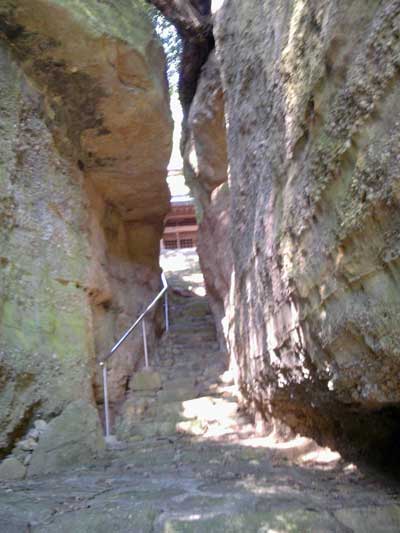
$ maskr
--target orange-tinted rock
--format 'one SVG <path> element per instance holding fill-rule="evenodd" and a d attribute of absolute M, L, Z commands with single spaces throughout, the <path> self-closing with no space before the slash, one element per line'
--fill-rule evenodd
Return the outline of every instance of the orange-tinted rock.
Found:
<path fill-rule="evenodd" d="M 0 59 L 1 65 L 0 98 L 0 257 L 1 294 L 0 311 L 0 376 L 2 392 L 0 398 L 0 448 L 7 449 L 11 442 L 23 434 L 34 414 L 47 418 L 60 413 L 66 404 L 79 398 L 92 402 L 101 398 L 96 358 L 105 354 L 158 290 L 160 285 L 158 257 L 163 218 L 169 207 L 169 194 L 165 179 L 171 144 L 172 127 L 163 51 L 153 34 L 151 25 L 139 3 L 122 0 L 117 2 L 77 1 L 9 0 L 0 5 Z M 111 403 L 117 402 L 125 392 L 128 380 L 143 355 L 141 336 L 136 334 L 121 349 L 110 364 L 109 378 Z M 150 348 L 155 338 L 154 323 L 150 318 L 148 326 Z"/>

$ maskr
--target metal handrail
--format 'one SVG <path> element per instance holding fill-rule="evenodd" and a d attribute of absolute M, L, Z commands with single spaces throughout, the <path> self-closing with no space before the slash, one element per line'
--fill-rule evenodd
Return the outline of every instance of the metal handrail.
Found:
<path fill-rule="evenodd" d="M 165 323 L 166 331 L 169 331 L 169 320 L 168 297 L 167 291 L 168 287 L 167 281 L 164 272 L 161 276 L 163 287 L 162 289 L 147 307 L 145 310 L 132 325 L 123 335 L 107 354 L 98 364 L 102 367 L 103 381 L 104 401 L 105 423 L 105 429 L 106 437 L 110 436 L 109 410 L 108 397 L 107 372 L 107 362 L 110 358 L 117 350 L 121 345 L 131 334 L 138 325 L 142 322 L 145 359 L 145 365 L 148 369 L 148 356 L 146 332 L 145 322 L 144 319 L 146 315 L 162 297 L 165 294 Z"/>

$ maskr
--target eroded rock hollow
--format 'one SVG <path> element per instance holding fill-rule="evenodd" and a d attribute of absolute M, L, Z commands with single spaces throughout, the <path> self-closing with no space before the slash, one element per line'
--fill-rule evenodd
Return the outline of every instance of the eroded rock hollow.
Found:
<path fill-rule="evenodd" d="M 199 252 L 208 287 L 216 303 L 214 310 L 219 322 L 223 317 L 224 331 L 243 397 L 268 420 L 279 419 L 295 430 L 313 435 L 321 442 L 360 451 L 376 458 L 382 453 L 388 458 L 399 435 L 399 353 L 398 319 L 400 315 L 400 233 L 399 128 L 400 8 L 398 2 L 366 3 L 355 0 L 335 2 L 272 1 L 262 2 L 228 0 L 214 3 L 214 29 L 216 60 L 211 55 L 198 80 L 197 91 L 188 114 L 184 149 L 187 177 L 200 207 L 201 219 Z M 226 124 L 227 152 L 222 138 Z"/>
<path fill-rule="evenodd" d="M 2 141 L 0 145 L 0 276 L 1 280 L 0 321 L 0 451 L 6 454 L 37 417 L 50 418 L 61 413 L 70 402 L 81 399 L 92 405 L 103 400 L 95 358 L 103 356 L 159 289 L 160 275 L 158 260 L 162 221 L 169 207 L 169 194 L 165 180 L 166 168 L 170 154 L 172 129 L 163 50 L 140 3 L 124 0 L 116 2 L 45 0 L 7 0 L 0 3 L 0 124 Z M 110 399 L 115 404 L 123 397 L 133 368 L 139 364 L 143 349 L 140 335 L 127 341 L 109 365 Z M 154 340 L 157 320 L 148 323 L 149 338 Z"/>

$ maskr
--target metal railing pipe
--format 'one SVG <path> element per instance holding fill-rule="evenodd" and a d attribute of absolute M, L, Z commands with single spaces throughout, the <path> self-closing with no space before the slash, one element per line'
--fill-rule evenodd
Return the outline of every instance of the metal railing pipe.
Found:
<path fill-rule="evenodd" d="M 165 294 L 164 301 L 165 323 L 165 328 L 168 333 L 169 330 L 169 306 L 168 297 L 168 293 L 166 290 Z"/>
<path fill-rule="evenodd" d="M 145 369 L 149 368 L 148 351 L 147 343 L 146 328 L 145 319 L 143 319 L 142 324 L 143 343 L 144 345 L 145 365 Z"/>
<path fill-rule="evenodd" d="M 106 363 L 101 363 L 102 365 L 103 377 L 103 382 L 104 402 L 105 424 L 105 429 L 106 437 L 109 437 L 110 433 L 109 413 L 108 396 L 107 374 L 107 367 Z"/>
<path fill-rule="evenodd" d="M 163 287 L 161 291 L 157 295 L 150 303 L 145 310 L 117 342 L 103 359 L 99 363 L 102 368 L 104 402 L 105 426 L 105 430 L 106 438 L 110 436 L 109 402 L 108 394 L 107 371 L 107 361 L 116 351 L 121 345 L 131 334 L 141 321 L 142 321 L 145 362 L 146 368 L 149 367 L 146 331 L 146 327 L 144 319 L 146 315 L 162 297 L 165 293 L 165 327 L 167 332 L 169 329 L 169 317 L 168 296 L 167 292 L 168 286 L 164 272 L 161 276 Z"/>
<path fill-rule="evenodd" d="M 145 310 L 132 325 L 123 335 L 112 348 L 108 353 L 100 362 L 106 362 L 120 346 L 130 335 L 146 315 L 166 292 L 168 287 L 164 272 L 161 276 L 163 288 L 152 301 Z"/>

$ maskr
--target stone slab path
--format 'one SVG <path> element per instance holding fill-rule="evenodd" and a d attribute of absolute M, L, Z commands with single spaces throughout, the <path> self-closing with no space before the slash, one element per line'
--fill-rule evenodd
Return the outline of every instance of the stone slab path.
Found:
<path fill-rule="evenodd" d="M 387 480 L 363 474 L 353 465 L 346 464 L 332 451 L 319 449 L 312 441 L 300 437 L 286 442 L 278 442 L 271 436 L 258 436 L 252 421 L 242 413 L 229 374 L 225 372 L 226 358 L 219 350 L 206 298 L 186 292 L 183 296 L 184 287 L 179 286 L 179 294 L 172 295 L 172 329 L 162 344 L 152 369 L 138 373 L 131 381 L 128 397 L 121 416 L 114 426 L 119 440 L 95 463 L 59 474 L 0 484 L 0 533 L 40 532 L 91 533 L 131 532 L 138 533 L 228 532 L 237 533 L 295 532 L 392 533 L 400 531 L 400 499 L 398 485 Z"/>

